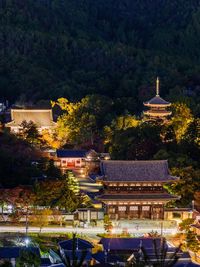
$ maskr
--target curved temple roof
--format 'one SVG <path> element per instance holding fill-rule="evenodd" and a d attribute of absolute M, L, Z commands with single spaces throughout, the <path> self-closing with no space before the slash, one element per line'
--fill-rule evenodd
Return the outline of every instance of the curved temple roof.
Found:
<path fill-rule="evenodd" d="M 163 160 L 141 161 L 125 161 L 111 160 L 109 161 L 101 161 L 101 172 L 103 176 L 103 180 L 106 181 L 129 181 L 127 182 L 136 181 L 144 182 L 149 181 L 155 181 L 164 182 L 176 180 L 177 178 L 170 175 L 169 173 L 167 160 Z"/>
<path fill-rule="evenodd" d="M 143 103 L 145 106 L 164 106 L 166 107 L 171 105 L 171 103 L 166 101 L 162 98 L 159 96 L 157 95 L 148 101 Z"/>
<path fill-rule="evenodd" d="M 50 127 L 55 126 L 56 123 L 53 120 L 52 110 L 50 109 L 11 109 L 11 122 L 7 123 L 6 126 L 7 127 L 16 126 L 20 126 L 23 121 L 27 121 L 27 122 L 31 121 L 35 123 L 37 126 L 38 127 Z"/>

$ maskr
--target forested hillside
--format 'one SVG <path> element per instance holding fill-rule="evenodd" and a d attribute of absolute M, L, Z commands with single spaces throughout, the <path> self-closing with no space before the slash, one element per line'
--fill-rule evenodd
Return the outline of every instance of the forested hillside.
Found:
<path fill-rule="evenodd" d="M 124 97 L 123 101 L 127 104 L 127 97 L 131 97 L 127 109 L 132 112 L 138 112 L 142 107 L 141 102 L 154 94 L 154 80 L 158 74 L 161 79 L 161 95 L 172 101 L 186 99 L 191 105 L 195 114 L 199 114 L 200 110 L 198 103 L 200 91 L 200 51 L 199 47 L 200 35 L 200 8 L 198 0 L 190 0 L 186 1 L 174 0 L 82 0 L 0 0 L 0 98 L 8 99 L 12 103 L 16 101 L 27 102 L 36 102 L 43 99 L 56 99 L 61 96 L 72 100 L 79 100 L 87 94 L 102 94 L 113 98 Z"/>

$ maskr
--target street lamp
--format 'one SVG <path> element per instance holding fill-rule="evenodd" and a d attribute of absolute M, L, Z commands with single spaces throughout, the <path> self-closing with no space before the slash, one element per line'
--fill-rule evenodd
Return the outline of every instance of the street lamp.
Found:
<path fill-rule="evenodd" d="M 30 239 L 29 238 L 25 238 L 24 242 L 26 246 L 27 248 L 30 242 Z"/>
<path fill-rule="evenodd" d="M 196 201 L 192 200 L 192 210 L 193 212 L 195 208 L 195 204 L 194 206 L 195 202 Z"/>

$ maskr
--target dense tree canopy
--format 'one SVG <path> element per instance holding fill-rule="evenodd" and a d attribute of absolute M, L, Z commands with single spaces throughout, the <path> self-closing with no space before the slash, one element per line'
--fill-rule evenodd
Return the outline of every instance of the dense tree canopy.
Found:
<path fill-rule="evenodd" d="M 42 156 L 41 152 L 36 148 L 32 144 L 27 142 L 31 140 L 23 140 L 12 134 L 5 132 L 0 132 L 0 186 L 11 187 L 16 186 L 21 184 L 26 185 L 33 183 L 34 178 L 43 177 L 45 176 L 50 178 L 56 176 L 56 178 L 60 177 L 60 171 L 56 168 L 52 162 Z"/>
<path fill-rule="evenodd" d="M 75 1 L 39 0 L 18 1 L 14 0 L 0 0 L 0 51 L 1 55 L 0 64 L 0 96 L 6 98 L 12 102 L 17 100 L 18 104 L 26 102 L 35 102 L 42 99 L 55 99 L 61 97 L 65 97 L 71 100 L 79 100 L 87 94 L 103 94 L 115 99 L 116 103 L 115 107 L 119 112 L 126 108 L 130 112 L 137 112 L 141 110 L 141 103 L 153 95 L 154 91 L 152 85 L 156 75 L 161 77 L 161 91 L 163 96 L 167 95 L 171 100 L 178 99 L 187 99 L 199 115 L 199 109 L 194 102 L 198 103 L 200 82 L 199 69 L 200 52 L 198 48 L 200 32 L 199 7 L 199 0 L 188 1 L 183 5 L 181 0 L 159 0 L 153 1 L 111 0 L 105 1 L 79 0 Z M 197 96 L 196 101 L 192 96 Z"/>

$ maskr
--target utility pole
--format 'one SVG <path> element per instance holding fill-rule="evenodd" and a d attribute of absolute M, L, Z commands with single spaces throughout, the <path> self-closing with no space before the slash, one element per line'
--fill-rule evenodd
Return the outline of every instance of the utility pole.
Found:
<path fill-rule="evenodd" d="M 163 221 L 162 220 L 160 225 L 161 227 L 161 240 L 163 237 Z"/>

